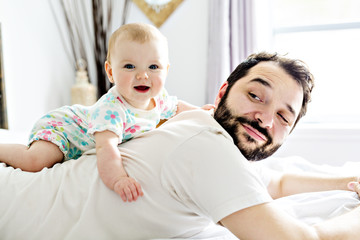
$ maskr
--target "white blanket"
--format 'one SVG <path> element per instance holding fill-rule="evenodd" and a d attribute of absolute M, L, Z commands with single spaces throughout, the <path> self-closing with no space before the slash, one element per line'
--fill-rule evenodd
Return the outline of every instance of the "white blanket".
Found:
<path fill-rule="evenodd" d="M 354 192 L 336 190 L 334 191 L 328 191 L 309 193 L 304 193 L 278 199 L 274 201 L 278 206 L 294 217 L 310 225 L 314 224 L 345 213 L 360 205 L 359 196 Z M 346 176 L 351 175 L 359 175 L 360 171 L 360 162 L 348 162 L 341 167 L 337 167 L 329 165 L 319 165 L 313 164 L 306 160 L 300 157 L 294 156 L 295 157 L 279 158 L 270 158 L 259 163 L 271 169 L 284 172 L 297 172 L 317 173 L 335 175 L 342 175 Z"/>
<path fill-rule="evenodd" d="M 30 173 L 8 167 L 0 162 L 0 239 L 4 240 L 23 239 L 111 239 L 117 234 L 116 221 L 121 214 L 120 207 L 122 200 L 113 192 L 106 188 L 99 178 L 96 167 L 96 158 L 93 150 L 77 160 L 73 160 L 60 164 L 56 164 L 52 169 L 45 169 L 37 173 Z M 329 191 L 324 192 L 300 194 L 276 200 L 275 203 L 293 216 L 310 225 L 344 213 L 359 205 L 359 200 L 355 193 L 347 191 Z M 328 173 L 350 172 L 359 173 L 360 163 L 349 163 L 342 167 L 320 166 L 312 164 L 300 157 L 290 157 L 288 158 L 271 158 L 260 163 L 272 169 L 278 170 L 323 172 Z M 196 237 L 216 240 L 235 239 L 233 235 L 223 228 L 214 224 Z M 98 206 L 102 206 L 101 211 Z"/>

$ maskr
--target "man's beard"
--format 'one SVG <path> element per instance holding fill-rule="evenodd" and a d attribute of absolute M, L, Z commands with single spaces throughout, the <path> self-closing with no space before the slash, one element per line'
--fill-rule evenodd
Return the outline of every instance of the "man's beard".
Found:
<path fill-rule="evenodd" d="M 274 145 L 272 139 L 267 130 L 263 128 L 259 125 L 258 121 L 252 121 L 243 117 L 233 115 L 227 105 L 226 97 L 225 99 L 222 99 L 214 113 L 214 118 L 230 135 L 232 137 L 235 144 L 239 149 L 244 156 L 246 158 L 250 161 L 256 161 L 264 159 L 270 156 L 277 151 L 281 144 Z M 258 145 L 256 140 L 249 135 L 245 132 L 240 134 L 245 137 L 245 141 L 240 141 L 239 135 L 239 126 L 240 128 L 242 123 L 252 127 L 261 133 L 267 138 L 266 142 L 261 145 Z"/>

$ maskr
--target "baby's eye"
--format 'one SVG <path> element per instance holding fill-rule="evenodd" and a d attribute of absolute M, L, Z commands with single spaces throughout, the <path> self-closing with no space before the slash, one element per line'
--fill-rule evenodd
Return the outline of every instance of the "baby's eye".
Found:
<path fill-rule="evenodd" d="M 136 67 L 134 65 L 130 64 L 126 64 L 124 67 L 124 68 L 129 69 L 133 69 Z"/>
<path fill-rule="evenodd" d="M 249 95 L 250 97 L 258 101 L 261 101 L 261 99 L 256 95 L 250 92 Z"/>
<path fill-rule="evenodd" d="M 150 69 L 154 70 L 159 68 L 159 66 L 154 64 L 152 65 L 150 65 L 149 68 Z"/>

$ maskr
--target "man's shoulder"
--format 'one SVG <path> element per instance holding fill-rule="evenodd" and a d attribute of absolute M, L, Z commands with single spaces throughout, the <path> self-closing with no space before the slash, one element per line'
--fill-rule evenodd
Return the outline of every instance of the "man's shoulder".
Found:
<path fill-rule="evenodd" d="M 127 143 L 122 144 L 123 147 L 129 149 L 143 149 L 136 154 L 140 154 L 145 158 L 150 158 L 154 157 L 156 162 L 164 160 L 164 161 L 171 155 L 179 151 L 188 151 L 189 144 L 198 151 L 204 151 L 210 146 L 235 146 L 230 135 L 215 121 L 212 115 L 203 110 L 194 110 L 184 112 L 170 119 L 159 127 L 153 130 L 140 135 Z M 161 149 L 162 154 L 158 154 L 154 152 L 154 149 Z M 128 151 L 125 148 L 124 151 Z M 163 160 L 159 160 L 160 157 Z"/>
<path fill-rule="evenodd" d="M 191 110 L 182 112 L 174 117 L 170 119 L 166 122 L 166 125 L 184 125 L 185 127 L 204 128 L 209 127 L 222 129 L 222 128 L 213 117 L 211 112 L 200 109 L 194 109 L 196 110 Z"/>
<path fill-rule="evenodd" d="M 203 131 L 208 131 L 213 132 L 217 134 L 221 134 L 228 138 L 232 140 L 231 136 L 224 130 L 221 126 L 213 117 L 211 111 L 207 111 L 199 109 L 194 110 L 185 111 L 170 119 L 160 127 L 165 129 L 182 133 L 183 135 L 188 134 L 193 135 Z"/>

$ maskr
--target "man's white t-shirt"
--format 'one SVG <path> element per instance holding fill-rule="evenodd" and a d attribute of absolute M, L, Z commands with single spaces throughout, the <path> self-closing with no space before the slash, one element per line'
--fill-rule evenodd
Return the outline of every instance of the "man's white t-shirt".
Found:
<path fill-rule="evenodd" d="M 133 205 L 136 209 L 135 213 L 128 205 L 123 206 L 129 216 L 129 221 L 120 224 L 129 235 L 138 234 L 137 238 L 156 237 L 158 233 L 160 237 L 191 237 L 200 233 L 212 222 L 216 223 L 225 217 L 241 209 L 271 201 L 265 185 L 249 162 L 243 157 L 230 136 L 214 119 L 208 112 L 201 110 L 183 112 L 171 119 L 158 129 L 144 134 L 139 137 L 120 146 L 124 165 L 129 175 L 139 181 L 144 191 L 144 196 L 138 199 Z M 141 226 L 142 232 L 134 226 Z M 148 230 L 148 236 L 142 235 Z M 135 232 L 128 232 L 131 228 Z"/>

